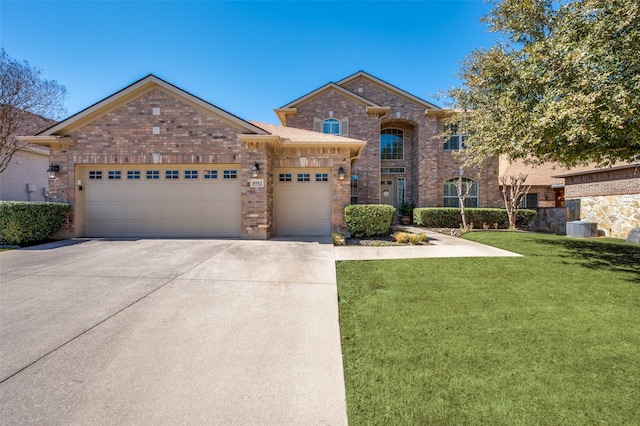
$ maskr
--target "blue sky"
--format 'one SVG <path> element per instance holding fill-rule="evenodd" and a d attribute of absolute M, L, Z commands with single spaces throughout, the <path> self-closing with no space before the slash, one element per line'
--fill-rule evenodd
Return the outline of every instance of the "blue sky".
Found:
<path fill-rule="evenodd" d="M 56 80 L 68 88 L 67 113 L 73 114 L 151 73 L 217 106 L 244 118 L 272 123 L 278 122 L 273 110 L 331 81 L 336 81 L 362 70 L 438 105 L 445 106 L 445 100 L 434 98 L 437 92 L 458 84 L 455 75 L 460 62 L 472 49 L 491 46 L 494 38 L 478 20 L 491 9 L 483 0 L 455 1 L 281 1 L 22 1 L 0 0 L 0 44 L 13 59 L 28 61 L 42 70 L 44 78 Z"/>

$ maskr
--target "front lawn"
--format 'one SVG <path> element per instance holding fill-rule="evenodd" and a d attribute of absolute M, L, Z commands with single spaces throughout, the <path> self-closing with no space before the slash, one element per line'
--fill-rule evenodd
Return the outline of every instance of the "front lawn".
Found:
<path fill-rule="evenodd" d="M 476 232 L 467 234 L 466 238 L 523 254 L 523 258 L 466 258 L 341 262 L 337 264 L 341 329 L 349 420 L 350 425 L 596 425 L 637 425 L 640 412 L 640 248 L 618 240 L 585 240 L 537 234 Z"/>

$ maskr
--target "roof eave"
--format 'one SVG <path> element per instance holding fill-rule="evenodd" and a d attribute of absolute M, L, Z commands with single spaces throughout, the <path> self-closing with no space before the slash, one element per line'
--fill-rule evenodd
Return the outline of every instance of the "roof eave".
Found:
<path fill-rule="evenodd" d="M 57 144 L 64 145 L 70 145 L 71 141 L 70 137 L 67 135 L 37 135 L 35 136 L 18 136 L 15 138 L 22 142 L 30 144 L 46 146 L 50 147 Z"/>
<path fill-rule="evenodd" d="M 283 126 L 287 126 L 287 116 L 290 115 L 296 115 L 297 113 L 297 108 L 279 108 L 274 110 L 278 118 Z"/>

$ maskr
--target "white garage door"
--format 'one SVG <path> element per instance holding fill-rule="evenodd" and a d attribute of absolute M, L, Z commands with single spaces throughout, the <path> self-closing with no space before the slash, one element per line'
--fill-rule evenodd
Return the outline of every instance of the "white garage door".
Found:
<path fill-rule="evenodd" d="M 233 165 L 148 165 L 128 166 L 85 166 L 79 176 L 83 176 L 84 218 L 84 235 L 90 237 L 240 237 L 241 191 L 238 167 Z"/>
<path fill-rule="evenodd" d="M 276 231 L 278 236 L 326 236 L 331 234 L 332 187 L 330 170 L 318 169 L 276 169 L 274 176 L 276 191 Z"/>

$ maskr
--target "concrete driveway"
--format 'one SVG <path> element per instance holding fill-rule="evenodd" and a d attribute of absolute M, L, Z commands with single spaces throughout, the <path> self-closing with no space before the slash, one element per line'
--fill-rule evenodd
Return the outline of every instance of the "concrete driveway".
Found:
<path fill-rule="evenodd" d="M 347 424 L 337 308 L 334 249 L 329 239 L 316 242 L 209 240 L 74 240 L 0 253 L 0 418 L 4 424 L 111 424 L 340 425 Z"/>

